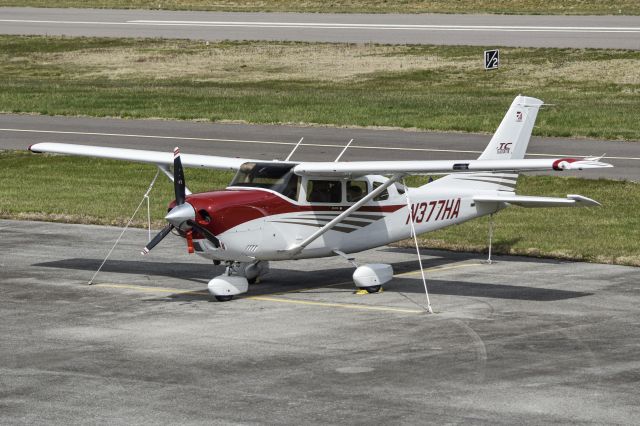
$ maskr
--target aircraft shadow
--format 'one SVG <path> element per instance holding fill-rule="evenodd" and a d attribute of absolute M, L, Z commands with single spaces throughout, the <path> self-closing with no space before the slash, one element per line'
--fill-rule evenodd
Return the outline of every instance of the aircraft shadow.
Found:
<path fill-rule="evenodd" d="M 542 288 L 517 285 L 495 284 L 440 280 L 427 280 L 428 288 L 430 294 L 458 296 L 476 297 L 530 301 L 556 301 L 576 298 L 593 295 L 593 293 L 567 290 Z M 405 293 L 425 293 L 422 285 L 416 286 L 415 281 L 399 278 L 386 285 L 385 288 L 388 291 L 395 291 Z"/>
<path fill-rule="evenodd" d="M 102 268 L 103 272 L 159 276 L 191 281 L 202 284 L 203 288 L 199 290 L 182 292 L 150 300 L 175 301 L 183 301 L 208 299 L 206 285 L 211 278 L 224 272 L 224 267 L 207 264 L 180 262 L 163 263 L 157 262 L 145 262 L 129 260 L 113 260 L 106 263 Z M 308 271 L 272 268 L 261 284 L 250 286 L 249 296 L 264 296 L 312 289 L 315 293 L 322 292 L 334 292 L 339 289 L 350 292 L 353 288 L 352 279 L 353 267 L 331 268 L 329 277 L 326 270 Z M 428 287 L 431 294 L 537 301 L 556 301 L 592 295 L 593 293 L 544 288 L 475 282 L 449 281 L 430 278 L 427 272 Z M 32 266 L 92 271 L 96 271 L 102 261 L 97 259 L 72 258 L 64 260 L 39 263 Z M 385 286 L 386 291 L 408 293 L 420 293 L 424 291 L 421 283 L 416 286 L 417 273 L 415 278 L 397 277 Z M 454 259 L 443 257 L 424 259 L 422 264 L 426 269 L 442 266 L 465 259 L 474 259 L 478 256 L 462 253 Z M 396 274 L 413 271 L 418 268 L 417 261 L 394 262 L 393 267 Z"/>
<path fill-rule="evenodd" d="M 475 259 L 479 261 L 486 260 L 488 251 L 477 252 L 473 253 L 452 251 L 436 249 L 420 249 L 421 256 L 437 256 L 446 259 L 448 262 Z M 516 258 L 518 262 L 529 263 L 554 264 L 563 264 L 571 261 L 550 258 L 528 257 L 504 254 L 493 254 L 491 259 L 498 263 L 502 259 L 507 260 Z M 407 253 L 410 251 L 415 254 L 415 247 L 411 248 L 399 247 L 385 247 L 382 251 L 393 253 Z M 516 242 L 516 238 L 498 247 L 508 248 L 511 244 Z M 494 249 L 498 246 L 494 245 Z"/>
<path fill-rule="evenodd" d="M 183 262 L 159 263 L 161 262 L 149 262 L 129 260 L 108 260 L 102 268 L 101 272 L 118 273 L 141 275 L 153 275 L 186 280 L 206 284 L 213 276 L 221 274 L 224 270 L 224 266 L 216 266 L 212 264 L 203 264 Z M 98 269 L 103 260 L 96 259 L 75 258 L 63 260 L 39 263 L 32 266 L 59 268 L 77 270 L 84 270 L 94 272 Z"/>

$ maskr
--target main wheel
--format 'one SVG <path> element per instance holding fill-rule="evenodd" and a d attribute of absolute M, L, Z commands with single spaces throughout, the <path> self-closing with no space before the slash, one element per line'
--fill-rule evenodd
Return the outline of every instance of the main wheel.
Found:
<path fill-rule="evenodd" d="M 252 285 L 257 283 L 259 279 L 259 276 L 257 276 L 251 279 L 247 279 L 248 283 L 248 284 Z"/>
<path fill-rule="evenodd" d="M 372 293 L 377 293 L 380 291 L 381 287 L 381 285 L 375 285 L 377 286 L 373 286 L 365 287 L 365 289 L 366 291 L 371 294 Z"/>
<path fill-rule="evenodd" d="M 233 295 L 222 295 L 218 296 L 215 296 L 216 299 L 221 302 L 225 302 L 229 301 L 233 299 Z"/>

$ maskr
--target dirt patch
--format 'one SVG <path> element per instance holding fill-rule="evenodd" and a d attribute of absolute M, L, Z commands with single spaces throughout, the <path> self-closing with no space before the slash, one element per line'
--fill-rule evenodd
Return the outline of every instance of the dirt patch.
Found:
<path fill-rule="evenodd" d="M 572 62 L 557 66 L 557 64 L 543 67 L 531 72 L 532 80 L 541 80 L 548 81 L 552 80 L 583 81 L 592 81 L 599 82 L 606 81 L 614 84 L 629 85 L 636 85 L 640 84 L 640 68 L 637 60 L 631 59 L 612 59 L 608 60 L 597 60 Z"/>
<path fill-rule="evenodd" d="M 161 79 L 190 77 L 199 80 L 239 81 L 299 80 L 336 81 L 361 78 L 371 73 L 434 69 L 454 66 L 459 69 L 477 66 L 477 61 L 444 58 L 433 55 L 403 55 L 409 48 L 402 46 L 378 46 L 358 44 L 345 45 L 321 44 L 307 45 L 259 43 L 220 46 L 216 44 L 203 45 L 198 49 L 186 49 L 178 44 L 171 44 L 155 49 L 143 49 L 131 48 L 79 50 L 70 52 L 37 55 L 41 64 L 62 66 L 81 77 L 103 77 L 111 79 L 138 77 Z"/>

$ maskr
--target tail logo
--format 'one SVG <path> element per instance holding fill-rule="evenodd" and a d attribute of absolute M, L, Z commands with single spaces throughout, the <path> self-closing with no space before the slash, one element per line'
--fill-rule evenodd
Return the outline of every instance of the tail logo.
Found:
<path fill-rule="evenodd" d="M 497 154 L 506 154 L 510 153 L 510 148 L 511 150 L 512 143 L 499 143 L 497 150 Z"/>
<path fill-rule="evenodd" d="M 521 111 L 517 111 L 516 114 L 516 122 L 522 122 L 523 118 L 523 113 Z"/>

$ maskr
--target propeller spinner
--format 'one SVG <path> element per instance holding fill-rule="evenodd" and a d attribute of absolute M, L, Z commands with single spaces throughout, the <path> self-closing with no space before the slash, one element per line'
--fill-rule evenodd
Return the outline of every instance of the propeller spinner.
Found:
<path fill-rule="evenodd" d="M 184 177 L 184 173 L 180 156 L 180 151 L 177 146 L 174 150 L 174 165 L 173 169 L 174 177 L 174 189 L 176 206 L 169 211 L 165 218 L 169 222 L 144 248 L 141 253 L 143 256 L 147 254 L 175 228 L 185 231 L 188 244 L 189 253 L 193 253 L 192 234 L 192 230 L 196 230 L 213 243 L 215 247 L 219 247 L 219 241 L 215 235 L 200 225 L 195 220 L 195 210 L 192 205 L 186 202 L 186 187 Z"/>

